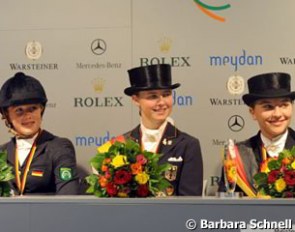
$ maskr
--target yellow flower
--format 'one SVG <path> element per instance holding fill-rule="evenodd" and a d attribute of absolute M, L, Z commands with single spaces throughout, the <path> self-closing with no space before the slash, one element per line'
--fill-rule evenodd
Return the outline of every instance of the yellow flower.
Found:
<path fill-rule="evenodd" d="M 144 172 L 143 172 L 141 173 L 140 173 L 135 176 L 135 180 L 140 184 L 146 184 L 149 179 L 149 175 Z"/>
<path fill-rule="evenodd" d="M 295 169 L 295 161 L 293 161 L 291 165 L 292 169 Z"/>
<path fill-rule="evenodd" d="M 286 187 L 286 183 L 283 178 L 279 178 L 281 179 L 276 180 L 274 186 L 275 184 L 275 188 L 278 192 L 282 192 Z"/>
<path fill-rule="evenodd" d="M 111 146 L 112 145 L 110 141 L 109 141 L 105 143 L 97 148 L 97 149 L 99 153 L 103 153 L 108 152 L 108 151 Z"/>
<path fill-rule="evenodd" d="M 228 182 L 232 183 L 236 182 L 237 178 L 237 171 L 236 166 L 231 166 L 227 171 L 226 169 L 226 173 L 228 181 Z"/>
<path fill-rule="evenodd" d="M 121 155 L 119 154 L 115 156 L 112 161 L 111 164 L 115 169 L 125 165 L 129 164 L 127 160 L 127 157 L 125 155 Z"/>
<path fill-rule="evenodd" d="M 259 191 L 260 192 L 258 192 L 256 197 L 260 199 L 271 199 L 271 196 L 270 195 L 266 195 L 263 193 Z"/>
<path fill-rule="evenodd" d="M 120 197 L 128 197 L 128 194 L 126 192 L 120 191 L 118 193 L 119 198 Z"/>

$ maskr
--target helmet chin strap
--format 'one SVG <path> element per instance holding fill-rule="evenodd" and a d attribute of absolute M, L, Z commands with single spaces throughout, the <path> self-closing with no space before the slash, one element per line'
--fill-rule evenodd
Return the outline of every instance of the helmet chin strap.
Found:
<path fill-rule="evenodd" d="M 18 136 L 18 133 L 14 130 L 12 125 L 9 121 L 5 114 L 3 114 L 2 117 L 3 120 L 5 120 L 5 124 L 7 128 L 8 126 L 8 132 L 12 134 L 14 135 L 12 136 Z"/>
<path fill-rule="evenodd" d="M 14 134 L 12 135 L 18 137 L 19 135 L 13 128 L 9 128 L 8 132 L 12 134 Z"/>
<path fill-rule="evenodd" d="M 31 135 L 24 135 L 17 132 L 13 127 L 12 123 L 10 121 L 9 123 L 8 117 L 4 114 L 3 113 L 2 118 L 4 121 L 5 119 L 5 124 L 8 128 L 8 132 L 12 134 L 14 136 L 19 139 L 28 139 L 33 137 L 37 134 L 39 133 L 40 129 L 35 134 Z"/>

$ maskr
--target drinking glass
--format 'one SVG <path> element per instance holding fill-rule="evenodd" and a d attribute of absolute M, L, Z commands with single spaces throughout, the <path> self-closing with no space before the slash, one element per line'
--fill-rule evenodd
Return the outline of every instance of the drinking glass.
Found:
<path fill-rule="evenodd" d="M 232 157 L 228 151 L 229 150 L 225 147 L 224 159 L 223 161 L 225 185 L 226 189 L 226 193 L 228 197 L 234 196 L 234 192 L 236 187 L 237 179 L 237 168 L 236 159 Z"/>

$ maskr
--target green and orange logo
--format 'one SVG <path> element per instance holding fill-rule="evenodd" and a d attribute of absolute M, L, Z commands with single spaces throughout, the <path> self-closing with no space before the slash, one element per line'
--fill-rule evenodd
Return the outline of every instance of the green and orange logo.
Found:
<path fill-rule="evenodd" d="M 226 4 L 221 6 L 212 6 L 204 3 L 199 0 L 194 0 L 194 1 L 199 9 L 208 16 L 212 18 L 221 22 L 225 22 L 225 18 L 220 16 L 213 12 L 211 11 L 219 11 L 227 9 L 231 7 L 231 5 L 230 4 Z"/>

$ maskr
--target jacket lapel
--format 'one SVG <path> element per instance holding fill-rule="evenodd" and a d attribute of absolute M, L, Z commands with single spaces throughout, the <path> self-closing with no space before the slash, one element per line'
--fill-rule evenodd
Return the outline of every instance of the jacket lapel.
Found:
<path fill-rule="evenodd" d="M 132 130 L 131 130 L 129 134 L 127 134 L 127 137 L 131 139 L 137 143 L 139 143 L 141 147 L 141 138 L 140 125 L 137 126 L 137 127 Z"/>
<path fill-rule="evenodd" d="M 13 137 L 10 142 L 7 145 L 7 157 L 8 163 L 10 163 L 14 168 L 15 162 L 15 140 Z"/>
<path fill-rule="evenodd" d="M 34 155 L 33 160 L 35 159 L 42 154 L 43 154 L 43 152 L 46 146 L 46 142 L 53 139 L 54 137 L 53 135 L 45 130 L 42 130 L 40 136 L 39 134 L 39 138 L 37 140 L 37 148 Z"/>
<path fill-rule="evenodd" d="M 177 140 L 176 140 L 178 132 L 178 130 L 173 125 L 168 122 L 161 139 L 158 146 L 158 153 L 168 154 L 171 149 L 177 144 Z"/>
<path fill-rule="evenodd" d="M 289 129 L 287 139 L 285 145 L 284 149 L 285 148 L 286 149 L 291 149 L 294 145 L 295 147 L 295 131 L 290 128 Z"/>

